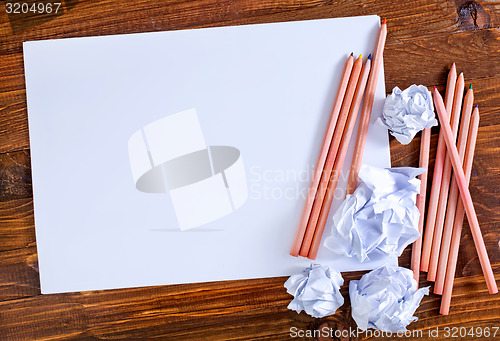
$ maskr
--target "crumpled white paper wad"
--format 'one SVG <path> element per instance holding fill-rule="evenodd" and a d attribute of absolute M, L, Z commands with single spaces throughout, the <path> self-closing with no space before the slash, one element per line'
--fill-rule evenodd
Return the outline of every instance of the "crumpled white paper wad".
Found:
<path fill-rule="evenodd" d="M 323 266 L 315 264 L 307 268 L 301 273 L 293 275 L 286 281 L 284 285 L 288 293 L 295 297 L 287 307 L 299 313 L 303 310 L 308 314 L 314 317 L 318 318 L 334 314 L 339 307 L 344 304 L 344 299 L 339 290 L 343 283 L 343 279 L 339 271 L 327 266 Z"/>
<path fill-rule="evenodd" d="M 390 95 L 386 97 L 382 115 L 378 120 L 381 124 L 387 127 L 392 135 L 403 145 L 408 144 L 418 132 L 426 128 L 430 128 L 438 125 L 434 111 L 432 97 L 430 91 L 423 85 L 413 85 L 402 91 L 396 86 Z"/>
<path fill-rule="evenodd" d="M 352 195 L 348 195 L 333 216 L 333 224 L 330 235 L 325 238 L 324 245 L 333 252 L 350 257 L 357 257 L 361 263 L 370 259 L 370 255 L 381 254 L 393 256 L 400 256 L 405 247 L 417 239 L 420 235 L 418 228 L 418 222 L 420 214 L 416 205 L 416 197 L 420 190 L 420 180 L 415 177 L 425 171 L 425 169 L 408 167 L 394 168 L 381 168 L 363 165 L 360 170 L 359 176 L 360 184 Z"/>
<path fill-rule="evenodd" d="M 418 319 L 413 315 L 424 295 L 428 295 L 429 291 L 429 287 L 421 288 L 417 290 L 417 283 L 411 270 L 402 267 L 386 265 L 376 269 L 362 276 L 361 280 L 352 280 L 349 284 L 349 292 L 352 310 L 352 316 L 360 329 L 364 330 L 371 328 L 383 331 L 398 332 L 407 332 L 406 326 L 410 323 Z"/>

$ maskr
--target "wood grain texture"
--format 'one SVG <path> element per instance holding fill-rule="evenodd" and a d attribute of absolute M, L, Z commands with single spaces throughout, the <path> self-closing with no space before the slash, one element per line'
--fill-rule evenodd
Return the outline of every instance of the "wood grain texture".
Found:
<path fill-rule="evenodd" d="M 388 19 L 388 36 L 384 56 L 387 92 L 396 86 L 403 88 L 415 83 L 444 89 L 449 66 L 454 62 L 474 89 L 475 99 L 481 110 L 481 123 L 470 188 L 496 278 L 500 279 L 499 189 L 500 175 L 500 62 L 500 3 L 496 1 L 443 0 L 357 0 L 348 2 L 321 0 L 283 0 L 271 2 L 262 0 L 138 1 L 91 1 L 65 0 L 62 14 L 37 17 L 10 16 L 5 13 L 4 2 L 0 2 L 0 340 L 97 340 L 106 339 L 129 340 L 281 340 L 290 338 L 290 327 L 312 332 L 324 327 L 348 331 L 356 326 L 350 314 L 347 284 L 342 289 L 346 302 L 335 315 L 320 320 L 286 309 L 291 298 L 282 286 L 286 278 L 276 278 L 89 292 L 53 295 L 40 295 L 32 199 L 28 128 L 22 47 L 22 41 L 32 40 L 156 31 L 377 14 Z M 438 316 L 440 298 L 432 294 L 424 299 L 416 314 L 419 320 L 408 327 L 412 330 L 422 331 L 422 339 L 444 340 L 444 327 L 500 327 L 500 295 L 488 295 L 467 223 L 464 224 L 450 316 Z M 394 139 L 390 139 L 393 166 L 418 166 L 419 136 L 404 147 Z M 431 173 L 439 129 L 434 127 L 431 145 Z M 400 265 L 410 267 L 410 248 L 400 258 Z M 363 275 L 358 272 L 343 274 L 346 283 Z M 429 329 L 440 328 L 440 337 L 429 338 Z M 430 285 L 421 274 L 421 286 Z M 351 339 L 370 339 L 363 334 Z M 305 339 L 331 340 L 331 338 L 314 337 Z M 463 340 L 476 340 L 469 336 Z"/>

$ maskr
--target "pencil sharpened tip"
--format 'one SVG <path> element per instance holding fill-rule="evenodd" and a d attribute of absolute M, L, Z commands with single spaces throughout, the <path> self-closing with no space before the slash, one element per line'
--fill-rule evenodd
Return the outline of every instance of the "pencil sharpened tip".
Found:
<path fill-rule="evenodd" d="M 382 25 L 386 24 L 386 18 L 384 18 L 382 24 Z"/>
<path fill-rule="evenodd" d="M 437 89 L 437 87 L 435 86 L 433 86 L 434 91 L 438 90 Z"/>
<path fill-rule="evenodd" d="M 369 54 L 368 59 L 369 60 L 371 60 L 371 56 L 373 55 Z"/>
<path fill-rule="evenodd" d="M 360 54 L 358 58 L 361 59 L 362 59 L 362 54 Z"/>
<path fill-rule="evenodd" d="M 471 83 L 469 89 L 473 89 L 472 85 Z"/>
<path fill-rule="evenodd" d="M 475 108 L 478 109 L 478 104 L 476 104 Z"/>
<path fill-rule="evenodd" d="M 350 56 L 353 56 L 353 52 L 351 52 Z"/>

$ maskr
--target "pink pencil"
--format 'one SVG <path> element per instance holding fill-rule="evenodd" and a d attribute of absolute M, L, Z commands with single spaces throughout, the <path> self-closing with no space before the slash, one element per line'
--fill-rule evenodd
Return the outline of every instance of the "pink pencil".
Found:
<path fill-rule="evenodd" d="M 440 310 L 440 314 L 448 315 L 451 301 L 452 291 L 455 274 L 459 248 L 464 216 L 464 207 L 460 198 L 458 198 L 457 208 L 454 217 L 453 231 L 452 235 L 450 251 L 448 258 L 443 291 Z M 474 153 L 479 124 L 479 113 L 477 105 L 472 115 L 468 137 L 467 147 L 464 164 L 466 178 L 467 184 L 470 180 Z"/>
<path fill-rule="evenodd" d="M 342 140 L 335 162 L 335 167 L 331 176 L 331 179 L 328 185 L 318 222 L 315 231 L 308 257 L 309 258 L 315 260 L 317 255 L 326 222 L 334 195 L 338 179 L 343 166 L 343 164 L 354 127 L 362 99 L 365 92 L 366 85 L 371 66 L 371 54 L 367 60 L 364 66 L 356 88 L 356 91 L 352 105 L 349 112 L 348 119 L 343 135 Z"/>
<path fill-rule="evenodd" d="M 421 182 L 420 187 L 420 193 L 417 197 L 417 201 L 416 205 L 420 212 L 420 216 L 418 225 L 420 236 L 412 245 L 412 250 L 411 261 L 413 273 L 418 286 L 420 270 L 420 265 L 423 229 L 424 223 L 425 203 L 427 184 L 428 172 L 429 156 L 431 136 L 431 128 L 427 128 L 422 131 L 421 137 L 420 152 L 419 167 L 427 170 L 419 176 Z"/>
<path fill-rule="evenodd" d="M 434 87 L 434 101 L 439 118 L 446 145 L 452 164 L 454 173 L 468 220 L 481 265 L 490 294 L 494 294 L 498 292 L 497 286 L 482 236 L 479 224 L 474 208 L 472 199 L 468 187 L 464 172 L 462 168 L 458 151 L 453 140 L 453 134 L 446 115 L 446 110 L 444 106 L 443 100 L 436 87 Z"/>
<path fill-rule="evenodd" d="M 318 190 L 307 225 L 306 230 L 299 255 L 303 257 L 308 257 L 309 252 L 314 235 L 318 219 L 328 184 L 335 161 L 338 149 L 341 142 L 344 129 L 355 92 L 362 66 L 362 56 L 360 55 L 358 59 L 354 63 L 353 69 L 348 83 L 346 92 L 337 123 L 326 161 L 320 181 Z"/>
<path fill-rule="evenodd" d="M 454 178 L 451 178 L 452 182 L 449 197 L 447 208 L 442 210 L 446 213 L 446 224 L 444 224 L 443 234 L 440 248 L 433 251 L 431 255 L 431 262 L 429 270 L 429 275 L 431 274 L 431 270 L 434 266 L 432 257 L 436 255 L 435 262 L 439 262 L 436 268 L 435 275 L 435 280 L 434 293 L 441 295 L 443 291 L 445 273 L 448 256 L 455 213 L 458 200 L 458 187 Z M 468 137 L 469 126 L 473 107 L 473 95 L 472 84 L 467 92 L 463 106 L 463 111 L 458 142 L 459 154 L 460 158 L 464 164 L 464 161 Z M 466 171 L 465 164 L 464 166 L 464 172 Z M 437 255 L 438 249 L 439 251 L 439 256 Z"/>
<path fill-rule="evenodd" d="M 386 19 L 384 19 L 379 30 L 373 57 L 373 67 L 368 80 L 365 99 L 362 108 L 356 143 L 350 170 L 346 193 L 347 194 L 352 194 L 357 186 L 358 174 L 361 166 L 368 128 L 376 90 L 378 77 L 383 61 L 383 54 L 387 33 Z"/>
<path fill-rule="evenodd" d="M 290 253 L 293 256 L 298 256 L 303 240 L 307 225 L 319 184 L 333 136 L 340 111 L 354 62 L 353 56 L 352 52 L 346 62 L 332 110 L 326 133 L 323 142 L 319 157 L 308 193 L 306 203 Z"/>
<path fill-rule="evenodd" d="M 435 281 L 437 269 L 443 229 L 445 213 L 449 192 L 452 168 L 448 153 L 446 153 L 439 196 L 433 237 L 429 263 L 427 281 Z M 452 110 L 452 117 L 451 124 L 454 140 L 456 141 L 461 112 L 464 87 L 465 86 L 463 74 L 462 72 L 458 78 L 454 98 Z M 470 104 L 472 109 L 472 98 L 469 98 Z M 469 96 L 472 94 L 468 92 Z"/>
<path fill-rule="evenodd" d="M 445 143 L 442 136 L 440 134 L 438 141 L 431 190 L 427 212 L 427 220 L 425 226 L 425 233 L 423 241 L 423 245 L 421 263 L 421 271 L 428 271 L 428 267 L 430 259 L 431 246 L 434 232 L 434 225 L 436 217 L 438 201 L 443 171 L 445 152 L 446 152 Z M 454 62 L 448 76 L 446 95 L 446 109 L 448 117 L 451 121 L 452 105 L 454 96 L 457 76 L 455 64 Z"/>

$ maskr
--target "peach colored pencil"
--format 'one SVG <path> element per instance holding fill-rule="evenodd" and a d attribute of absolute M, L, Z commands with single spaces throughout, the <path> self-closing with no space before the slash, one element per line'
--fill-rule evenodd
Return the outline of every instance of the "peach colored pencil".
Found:
<path fill-rule="evenodd" d="M 373 67 L 368 80 L 365 99 L 363 105 L 361 113 L 357 137 L 347 185 L 346 194 L 352 194 L 357 186 L 357 181 L 359 170 L 361 166 L 366 139 L 367 133 L 377 85 L 378 78 L 383 61 L 383 54 L 387 33 L 386 19 L 385 18 L 379 30 L 373 57 Z"/>
<path fill-rule="evenodd" d="M 353 53 L 347 58 L 342 75 L 340 83 L 331 113 L 326 132 L 311 184 L 307 195 L 306 202 L 303 212 L 290 253 L 293 256 L 298 256 L 302 243 L 309 218 L 317 191 L 328 153 L 341 107 L 354 62 Z"/>
<path fill-rule="evenodd" d="M 425 226 L 425 230 L 423 240 L 423 244 L 421 262 L 421 271 L 428 271 L 428 267 L 430 258 L 431 247 L 434 231 L 434 225 L 436 217 L 438 200 L 444 164 L 444 158 L 446 150 L 444 141 L 442 136 L 440 135 L 438 140 L 438 144 L 436 153 L 431 191 L 427 211 L 427 218 Z M 455 63 L 454 62 L 448 75 L 447 87 L 445 96 L 446 102 L 446 109 L 448 117 L 451 121 L 452 106 L 455 90 L 457 76 Z"/>
<path fill-rule="evenodd" d="M 328 183 L 342 137 L 342 133 L 344 129 L 349 111 L 354 95 L 362 66 L 362 56 L 361 55 L 354 63 L 344 98 L 335 130 L 321 178 L 310 216 L 307 225 L 306 230 L 299 254 L 300 256 L 307 257 L 309 253 L 310 248 L 317 222 Z"/>
<path fill-rule="evenodd" d="M 427 281 L 435 281 L 437 269 L 439 253 L 441 244 L 445 213 L 448 198 L 451 179 L 452 166 L 447 152 L 446 151 L 444 160 L 445 160 L 443 170 L 441 183 L 435 222 L 434 227 L 434 232 L 430 254 Z M 463 73 L 461 73 L 458 78 L 456 85 L 454 98 L 451 117 L 452 117 L 451 124 L 454 140 L 456 142 L 459 123 L 461 115 L 461 111 L 463 95 L 465 85 L 464 80 Z M 472 107 L 472 102 L 469 103 Z M 470 97 L 469 100 L 473 100 Z"/>
<path fill-rule="evenodd" d="M 446 224 L 444 224 L 442 240 L 439 246 L 441 248 L 432 251 L 431 257 L 431 261 L 428 275 L 431 275 L 431 270 L 435 266 L 433 260 L 436 264 L 434 293 L 441 295 L 443 290 L 446 267 L 450 245 L 454 218 L 458 200 L 458 188 L 455 179 L 451 177 L 451 187 L 447 207 L 443 212 L 446 212 Z M 473 106 L 473 91 L 471 86 L 467 92 L 464 100 L 460 130 L 457 146 L 458 146 L 460 158 L 463 164 L 466 150 L 469 127 Z M 464 173 L 466 170 L 464 166 Z M 433 258 L 435 255 L 435 261 Z"/>
<path fill-rule="evenodd" d="M 421 138 L 419 164 L 419 168 L 424 168 L 427 170 L 419 176 L 421 182 L 420 187 L 420 192 L 417 196 L 417 200 L 416 204 L 420 214 L 418 225 L 420 236 L 412 245 L 412 250 L 411 261 L 413 273 L 418 286 L 420 270 L 420 265 L 422 241 L 423 229 L 424 224 L 425 202 L 427 185 L 428 171 L 429 158 L 431 135 L 431 128 L 422 129 Z"/>
<path fill-rule="evenodd" d="M 498 289 L 488 256 L 473 203 L 467 184 L 466 178 L 462 168 L 458 152 L 453 140 L 453 134 L 450 126 L 447 120 L 445 107 L 441 96 L 435 86 L 434 91 L 434 101 L 441 125 L 441 132 L 444 136 L 448 153 L 451 160 L 455 177 L 468 220 L 475 245 L 478 252 L 479 259 L 486 281 L 487 286 L 490 294 L 498 293 Z"/>
<path fill-rule="evenodd" d="M 450 251 L 448 259 L 445 277 L 444 288 L 441 301 L 440 314 L 448 315 L 450 306 L 453 285 L 455 274 L 461 235 L 464 217 L 464 207 L 460 198 L 458 198 L 457 209 L 454 216 L 454 220 Z M 465 172 L 467 184 L 469 183 L 472 169 L 474 152 L 479 124 L 479 113 L 477 105 L 472 115 L 468 137 L 467 148 L 464 163 Z"/>
<path fill-rule="evenodd" d="M 354 127 L 363 96 L 365 92 L 367 81 L 371 67 L 371 54 L 365 64 L 361 75 L 357 84 L 353 102 L 348 115 L 348 121 L 345 127 L 340 147 L 337 153 L 334 169 L 329 182 L 320 214 L 314 235 L 311 248 L 308 255 L 308 258 L 315 260 L 321 241 L 326 222 L 334 196 L 337 184 L 343 165 Z"/>

